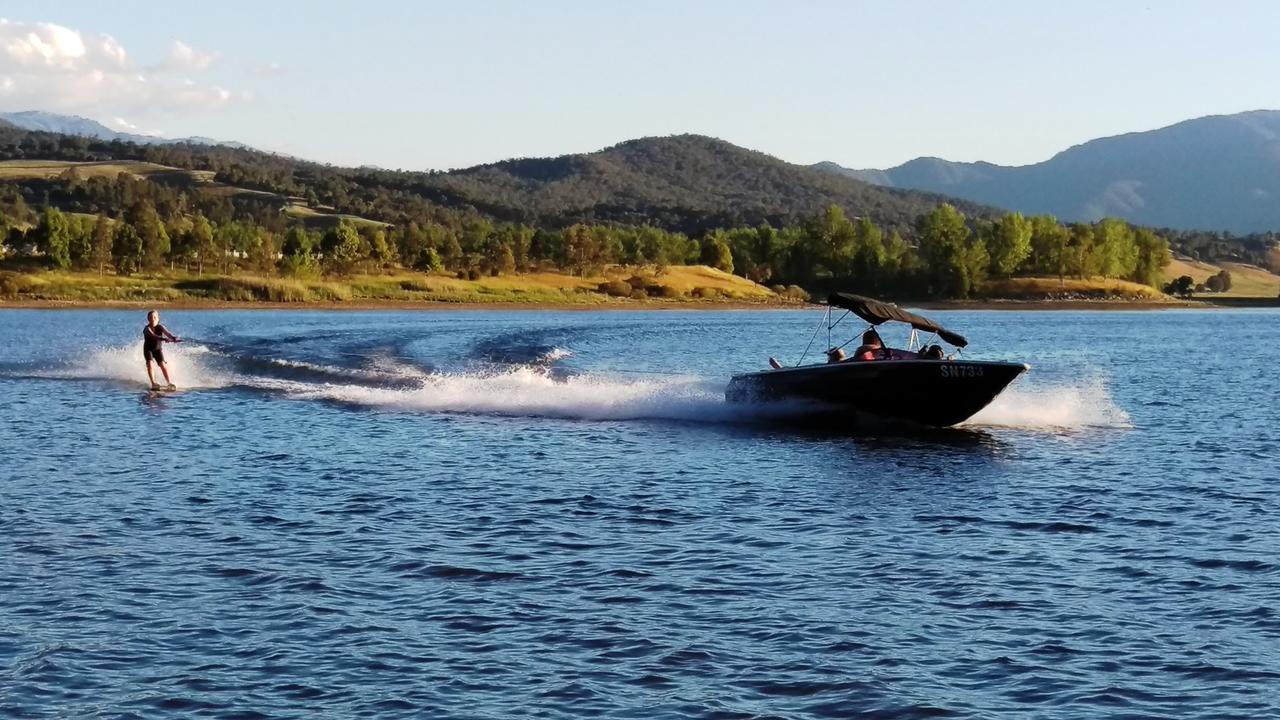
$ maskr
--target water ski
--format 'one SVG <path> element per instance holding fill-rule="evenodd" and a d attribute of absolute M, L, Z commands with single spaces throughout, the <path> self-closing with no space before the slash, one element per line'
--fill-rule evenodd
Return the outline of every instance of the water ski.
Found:
<path fill-rule="evenodd" d="M 167 394 L 176 392 L 178 389 L 176 385 L 172 384 L 165 386 L 154 384 L 150 386 L 149 392 L 153 394 Z"/>

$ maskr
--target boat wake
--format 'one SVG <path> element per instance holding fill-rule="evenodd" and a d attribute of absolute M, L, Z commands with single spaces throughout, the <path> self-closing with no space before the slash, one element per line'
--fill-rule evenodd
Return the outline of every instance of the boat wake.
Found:
<path fill-rule="evenodd" d="M 725 380 L 683 375 L 628 376 L 624 373 L 569 372 L 555 364 L 573 355 L 569 350 L 553 347 L 521 364 L 482 363 L 453 373 L 428 370 L 401 358 L 370 355 L 355 366 L 334 365 L 235 352 L 219 346 L 185 343 L 165 348 L 171 374 L 180 388 L 193 390 L 250 389 L 299 400 L 330 402 L 359 407 L 396 411 L 525 416 L 589 420 L 632 420 L 653 419 L 708 423 L 748 423 L 802 415 L 808 407 L 790 402 L 761 407 L 725 403 Z M 97 381 L 143 386 L 146 376 L 137 346 L 95 349 L 80 363 L 25 370 L 22 376 Z"/>
<path fill-rule="evenodd" d="M 706 422 L 730 422 L 749 419 L 740 409 L 726 404 L 723 399 L 723 383 L 694 377 L 629 380 L 601 374 L 581 374 L 558 377 L 538 368 L 518 367 L 488 372 L 432 375 L 424 378 L 418 387 L 406 390 L 330 385 L 312 387 L 296 394 L 302 398 L 334 401 L 361 406 L 417 411 L 548 417 L 570 419 L 601 420 L 661 419 Z"/>
<path fill-rule="evenodd" d="M 1009 387 L 988 406 L 962 425 L 966 427 L 1004 427 L 1048 431 L 1081 430 L 1093 428 L 1131 428 L 1132 424 L 1128 414 L 1115 403 L 1104 382 L 1098 377 L 1071 384 L 1042 385 L 1024 380 Z"/>
<path fill-rule="evenodd" d="M 801 418 L 814 407 L 800 403 L 755 405 L 724 402 L 726 380 L 686 375 L 629 376 L 623 373 L 569 372 L 556 364 L 573 353 L 555 346 L 519 364 L 484 364 L 451 372 L 436 371 L 399 358 L 371 353 L 348 365 L 280 358 L 239 351 L 215 344 L 186 343 L 165 347 L 171 371 L 179 387 L 192 390 L 247 389 L 298 400 L 329 402 L 378 410 L 621 421 L 646 419 L 704 423 L 745 424 L 784 422 Z M 1039 386 L 1024 381 L 1013 386 L 963 426 L 968 428 L 1003 427 L 1051 431 L 1131 427 L 1128 415 L 1116 405 L 1100 379 L 1076 385 Z M 24 369 L 23 376 L 100 381 L 141 386 L 146 381 L 139 351 L 134 345 L 95 349 L 76 364 Z"/>

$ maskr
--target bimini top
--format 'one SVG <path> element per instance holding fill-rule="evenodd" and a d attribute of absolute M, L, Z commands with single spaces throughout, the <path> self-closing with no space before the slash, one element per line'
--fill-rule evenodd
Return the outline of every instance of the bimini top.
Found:
<path fill-rule="evenodd" d="M 848 293 L 832 293 L 827 300 L 828 305 L 849 310 L 870 324 L 877 325 L 889 321 L 897 321 L 911 325 L 914 329 L 937 333 L 941 339 L 961 349 L 967 345 L 967 340 L 962 336 L 946 329 L 926 318 L 904 310 L 895 304 L 882 302 L 871 298 Z"/>

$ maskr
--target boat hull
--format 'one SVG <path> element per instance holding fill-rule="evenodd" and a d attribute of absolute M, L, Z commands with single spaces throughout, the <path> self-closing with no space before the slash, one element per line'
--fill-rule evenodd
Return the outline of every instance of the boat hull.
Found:
<path fill-rule="evenodd" d="M 933 427 L 947 427 L 967 420 L 989 404 L 1029 366 L 1018 363 L 972 361 L 901 360 L 847 362 L 780 369 L 733 376 L 726 390 L 726 399 L 733 403 L 767 403 L 800 400 L 814 401 L 815 412 L 849 413 L 852 417 L 866 416 Z"/>

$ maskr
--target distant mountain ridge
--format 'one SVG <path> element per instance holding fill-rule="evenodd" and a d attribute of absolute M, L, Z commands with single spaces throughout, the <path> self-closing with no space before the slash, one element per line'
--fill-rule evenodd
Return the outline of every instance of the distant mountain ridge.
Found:
<path fill-rule="evenodd" d="M 985 162 L 962 163 L 924 156 L 887 170 L 857 170 L 826 162 L 811 166 L 818 170 L 884 186 L 933 192 L 1027 213 L 1047 213 L 1069 221 L 1093 221 L 1109 215 L 1152 227 L 1249 233 L 1280 230 L 1280 110 L 1260 110 L 1236 114 L 1197 118 L 1155 130 L 1097 139 L 1070 148 L 1043 162 L 1013 168 Z"/>
<path fill-rule="evenodd" d="M 425 176 L 422 182 L 450 204 L 468 204 L 507 219 L 560 225 L 580 221 L 650 223 L 693 232 L 714 227 L 768 222 L 776 226 L 800 221 L 830 204 L 842 205 L 850 214 L 867 216 L 886 226 L 903 228 L 947 198 L 919 191 L 883 187 L 794 164 L 711 137 L 690 134 L 630 140 L 595 152 L 547 158 L 515 159 Z M 998 213 L 995 209 L 953 199 L 970 215 L 989 217 Z"/>
<path fill-rule="evenodd" d="M 172 138 L 116 131 L 94 120 L 80 116 L 66 115 L 41 111 L 0 112 L 0 119 L 16 127 L 26 130 L 94 138 L 109 141 L 118 141 L 149 145 L 162 144 L 176 144 L 180 143 L 253 149 L 243 143 L 217 140 L 200 136 Z"/>
<path fill-rule="evenodd" d="M 100 160 L 114 159 L 149 162 L 190 171 L 213 172 L 220 182 L 270 196 L 301 197 L 313 193 L 318 201 L 340 212 L 396 224 L 438 209 L 465 213 L 473 211 L 493 219 L 545 228 L 561 228 L 577 223 L 621 223 L 695 234 L 711 229 L 769 224 L 776 228 L 807 222 L 831 204 L 841 206 L 849 216 L 869 218 L 887 230 L 909 231 L 919 217 L 948 200 L 972 217 L 995 218 L 999 210 L 922 192 L 881 187 L 791 163 L 711 137 L 690 135 L 638 138 L 593 152 L 552 157 L 514 159 L 445 172 L 388 170 L 369 167 L 342 168 L 247 148 L 170 143 L 119 143 L 100 139 L 85 143 L 66 143 L 67 134 L 19 128 L 9 117 L 0 115 L 0 145 L 5 159 Z"/>

